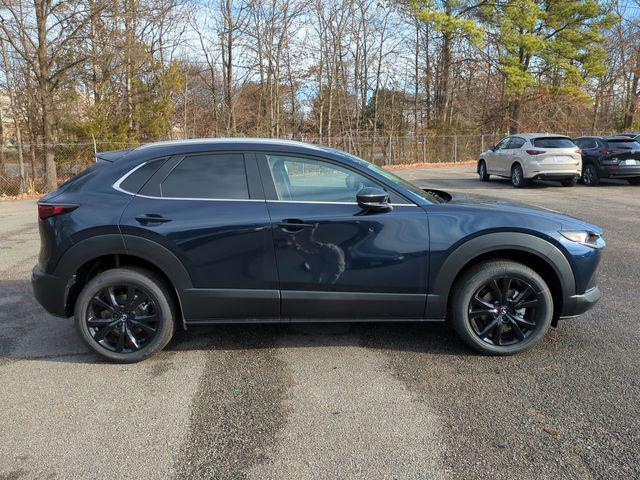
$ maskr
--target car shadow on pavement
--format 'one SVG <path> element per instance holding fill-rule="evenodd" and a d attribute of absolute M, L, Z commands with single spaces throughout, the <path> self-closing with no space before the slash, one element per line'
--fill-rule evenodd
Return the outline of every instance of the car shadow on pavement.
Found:
<path fill-rule="evenodd" d="M 494 177 L 488 182 L 482 182 L 475 178 L 465 178 L 461 177 L 451 178 L 442 178 L 432 177 L 422 179 L 415 182 L 423 188 L 437 188 L 445 190 L 449 188 L 453 190 L 460 191 L 502 189 L 508 189 L 515 190 L 509 179 L 505 178 Z M 573 187 L 563 187 L 560 182 L 546 181 L 535 181 L 519 191 L 527 191 L 544 190 L 550 188 L 557 188 L 569 191 L 573 188 L 592 188 L 615 187 L 633 187 L 625 180 L 603 179 L 598 187 L 586 187 L 580 183 Z"/>
<path fill-rule="evenodd" d="M 165 350 L 170 352 L 189 351 L 209 351 L 219 349 L 229 350 L 295 348 L 308 348 L 328 346 L 349 346 L 451 355 L 462 355 L 471 354 L 447 325 L 439 323 L 399 322 L 348 322 L 340 323 L 307 322 L 303 323 L 237 324 L 220 324 L 189 327 L 186 332 L 179 327 Z M 22 360 L 85 363 L 98 363 L 104 361 L 86 346 L 76 331 L 73 320 L 54 317 L 45 312 L 33 296 L 29 280 L 14 281 L 0 281 L 0 366 L 8 362 Z"/>

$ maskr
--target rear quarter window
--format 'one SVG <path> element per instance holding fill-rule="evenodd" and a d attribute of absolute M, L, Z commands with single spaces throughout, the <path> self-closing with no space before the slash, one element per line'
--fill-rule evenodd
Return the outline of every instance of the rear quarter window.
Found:
<path fill-rule="evenodd" d="M 564 137 L 545 137 L 543 138 L 537 138 L 532 141 L 533 146 L 540 148 L 575 148 L 576 146 L 571 139 Z"/>
<path fill-rule="evenodd" d="M 133 171 L 120 183 L 119 188 L 127 192 L 134 194 L 138 193 L 144 185 L 159 168 L 163 165 L 166 160 L 166 158 L 148 162 L 137 168 Z"/>

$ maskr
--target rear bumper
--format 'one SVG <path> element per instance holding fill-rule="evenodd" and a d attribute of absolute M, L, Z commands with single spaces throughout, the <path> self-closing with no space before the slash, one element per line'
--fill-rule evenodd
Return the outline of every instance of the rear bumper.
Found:
<path fill-rule="evenodd" d="M 601 173 L 600 171 L 602 177 L 615 178 L 627 178 L 640 177 L 640 166 L 620 166 L 617 168 L 603 167 Z"/>
<path fill-rule="evenodd" d="M 580 178 L 581 174 L 580 172 L 574 170 L 570 171 L 545 171 L 533 173 L 532 179 L 537 180 L 561 180 L 575 178 Z"/>
<path fill-rule="evenodd" d="M 596 286 L 588 290 L 583 294 L 570 296 L 565 302 L 563 310 L 560 319 L 564 319 L 573 318 L 583 314 L 595 306 L 602 296 L 602 291 Z"/>
<path fill-rule="evenodd" d="M 68 288 L 66 282 L 58 277 L 43 272 L 38 265 L 33 269 L 31 281 L 36 300 L 43 306 L 46 311 L 55 316 L 66 318 L 68 317 L 65 307 L 65 299 L 67 298 Z"/>

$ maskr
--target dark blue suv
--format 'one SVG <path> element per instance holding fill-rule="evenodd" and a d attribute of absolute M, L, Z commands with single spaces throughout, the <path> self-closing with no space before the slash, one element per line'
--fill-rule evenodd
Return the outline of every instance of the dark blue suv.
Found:
<path fill-rule="evenodd" d="M 364 321 L 448 321 L 468 345 L 485 354 L 512 354 L 534 345 L 558 319 L 582 314 L 601 298 L 595 275 L 604 243 L 600 228 L 554 212 L 486 200 L 456 200 L 443 191 L 424 190 L 366 161 L 334 149 L 294 142 L 248 139 L 216 139 L 157 143 L 98 155 L 96 164 L 43 198 L 38 204 L 41 251 L 32 279 L 36 298 L 52 314 L 64 317 L 75 316 L 78 331 L 93 349 L 113 361 L 136 362 L 165 347 L 177 326 L 229 322 Z"/>

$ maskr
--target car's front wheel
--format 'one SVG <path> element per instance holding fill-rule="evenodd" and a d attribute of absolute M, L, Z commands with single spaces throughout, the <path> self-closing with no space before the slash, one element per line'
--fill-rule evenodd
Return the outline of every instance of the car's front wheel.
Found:
<path fill-rule="evenodd" d="M 149 271 L 136 268 L 117 268 L 100 273 L 86 284 L 80 293 L 75 306 L 75 320 L 77 329 L 87 344 L 98 353 L 112 361 L 123 363 L 131 363 L 140 361 L 164 348 L 174 333 L 175 306 L 169 288 L 161 278 Z"/>
<path fill-rule="evenodd" d="M 483 159 L 479 161 L 478 168 L 478 173 L 480 181 L 487 182 L 490 180 L 490 176 L 487 171 L 487 168 L 485 160 L 484 161 Z"/>
<path fill-rule="evenodd" d="M 553 312 L 553 299 L 549 288 L 543 279 L 534 270 L 520 263 L 504 260 L 496 260 L 481 263 L 467 271 L 455 282 L 450 307 L 450 319 L 455 329 L 463 341 L 472 348 L 481 353 L 491 355 L 511 355 L 532 347 L 544 337 L 551 323 Z"/>

